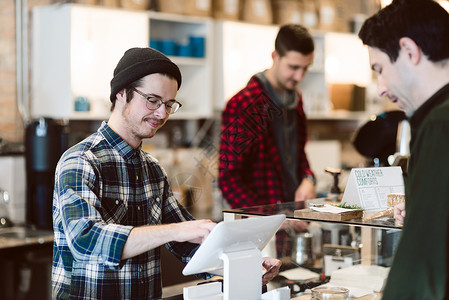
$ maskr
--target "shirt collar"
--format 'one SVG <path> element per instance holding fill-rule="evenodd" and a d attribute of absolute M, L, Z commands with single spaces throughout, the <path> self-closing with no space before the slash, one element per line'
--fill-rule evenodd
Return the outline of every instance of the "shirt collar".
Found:
<path fill-rule="evenodd" d="M 99 133 L 103 135 L 105 139 L 123 158 L 125 160 L 131 159 L 132 157 L 140 151 L 142 145 L 141 143 L 137 149 L 135 149 L 132 147 L 121 137 L 110 127 L 109 127 L 107 123 L 103 121 L 98 131 Z"/>
<path fill-rule="evenodd" d="M 412 127 L 418 127 L 422 122 L 430 111 L 435 107 L 446 100 L 446 96 L 449 92 L 449 84 L 446 84 L 417 109 L 410 119 L 410 123 Z"/>
<path fill-rule="evenodd" d="M 270 96 L 276 104 L 283 108 L 290 109 L 295 109 L 298 104 L 299 100 L 298 93 L 294 90 L 290 91 L 286 91 L 282 93 L 277 92 L 269 81 L 265 74 L 266 70 L 255 74 L 255 77 L 260 80 Z"/>

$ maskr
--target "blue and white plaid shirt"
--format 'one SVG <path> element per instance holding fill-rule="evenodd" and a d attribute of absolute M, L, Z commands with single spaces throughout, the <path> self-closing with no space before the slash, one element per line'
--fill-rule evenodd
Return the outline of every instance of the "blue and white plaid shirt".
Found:
<path fill-rule="evenodd" d="M 121 260 L 122 251 L 131 229 L 136 226 L 181 222 L 194 219 L 175 199 L 169 186 L 166 173 L 154 158 L 140 149 L 134 149 L 129 145 L 104 122 L 96 132 L 64 153 L 59 162 L 56 170 L 53 206 L 53 216 L 55 239 L 54 244 L 52 278 L 52 299 L 161 299 L 160 249 L 157 248 L 126 260 Z M 197 244 L 172 242 L 165 246 L 183 262 L 188 262 L 198 246 Z"/>

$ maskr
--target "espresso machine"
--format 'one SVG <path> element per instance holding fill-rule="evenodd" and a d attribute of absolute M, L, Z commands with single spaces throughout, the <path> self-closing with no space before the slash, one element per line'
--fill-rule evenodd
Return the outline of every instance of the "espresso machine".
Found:
<path fill-rule="evenodd" d="M 40 118 L 29 123 L 26 127 L 25 148 L 26 170 L 27 187 L 26 200 L 26 224 L 34 228 L 52 230 L 52 205 L 55 171 L 57 163 L 61 155 L 68 148 L 67 126 L 49 118 Z"/>

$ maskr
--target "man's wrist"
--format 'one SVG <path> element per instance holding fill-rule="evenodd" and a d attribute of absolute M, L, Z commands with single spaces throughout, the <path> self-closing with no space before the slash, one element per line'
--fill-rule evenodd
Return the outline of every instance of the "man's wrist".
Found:
<path fill-rule="evenodd" d="M 303 180 L 306 179 L 310 181 L 311 181 L 314 186 L 316 185 L 316 180 L 314 176 L 312 175 L 305 175 L 303 178 Z"/>

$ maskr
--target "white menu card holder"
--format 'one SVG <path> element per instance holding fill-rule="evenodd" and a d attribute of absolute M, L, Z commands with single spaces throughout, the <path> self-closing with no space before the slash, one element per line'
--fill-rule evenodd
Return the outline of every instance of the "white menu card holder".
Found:
<path fill-rule="evenodd" d="M 368 211 L 374 211 L 386 209 L 387 207 L 386 203 L 387 195 L 393 193 L 404 193 L 404 184 L 402 171 L 401 167 L 393 166 L 389 167 L 363 168 L 353 168 L 350 173 L 343 197 L 342 202 L 343 204 L 352 205 L 357 205 Z"/>

